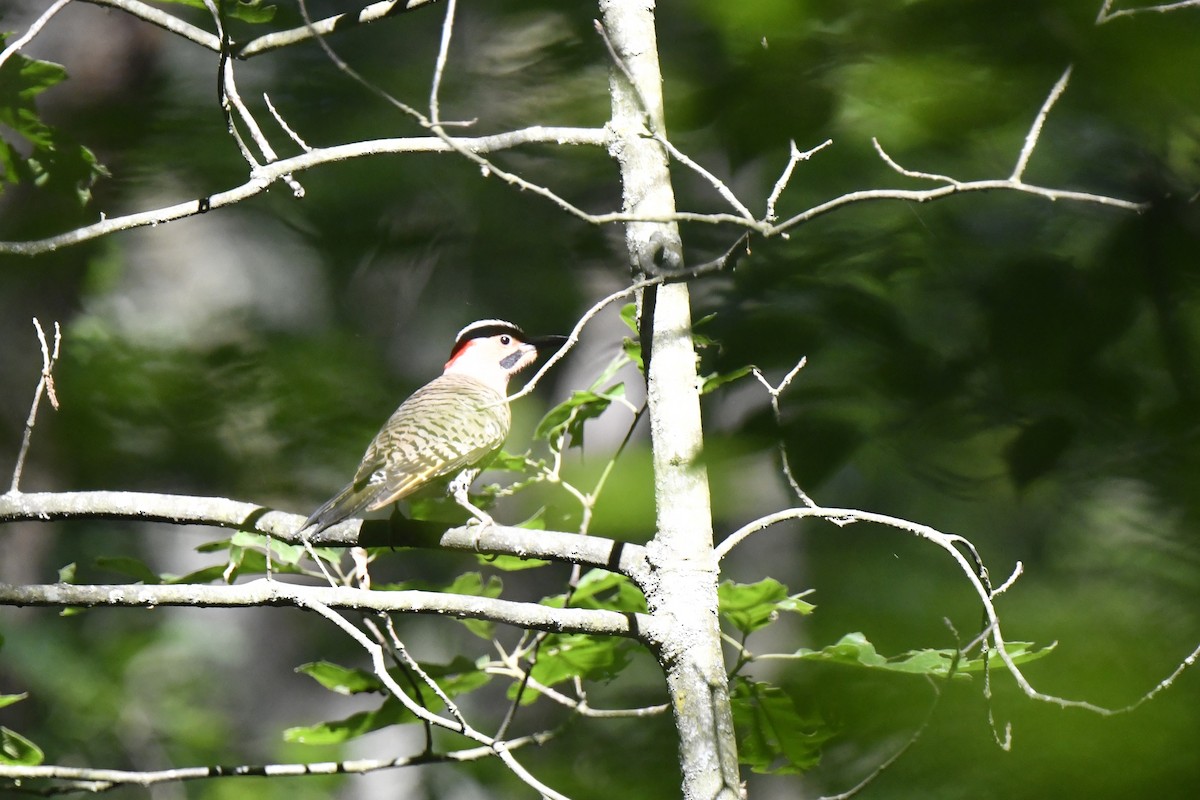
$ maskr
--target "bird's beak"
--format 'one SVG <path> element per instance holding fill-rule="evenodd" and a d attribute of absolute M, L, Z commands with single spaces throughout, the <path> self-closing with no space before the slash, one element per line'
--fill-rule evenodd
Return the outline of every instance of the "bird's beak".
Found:
<path fill-rule="evenodd" d="M 568 341 L 569 337 L 562 335 L 547 335 L 545 336 L 528 338 L 526 343 L 534 345 L 541 354 L 556 352 Z"/>

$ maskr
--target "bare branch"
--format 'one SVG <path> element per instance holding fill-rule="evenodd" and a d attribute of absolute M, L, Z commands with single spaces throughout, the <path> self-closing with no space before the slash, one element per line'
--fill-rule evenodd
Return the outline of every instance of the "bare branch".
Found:
<path fill-rule="evenodd" d="M 777 386 L 772 386 L 757 367 L 752 367 L 752 374 L 762 384 L 769 394 L 773 414 L 777 427 L 782 427 L 782 416 L 779 402 L 779 398 L 806 363 L 806 358 L 801 358 L 797 363 L 785 376 Z M 816 504 L 800 486 L 791 469 L 789 453 L 786 443 L 781 435 L 778 441 L 778 448 L 781 459 L 782 470 L 791 488 L 799 500 L 807 506 L 816 508 Z"/>
<path fill-rule="evenodd" d="M 236 57 L 245 59 L 314 38 L 319 38 L 325 35 L 354 25 L 371 23 L 389 16 L 415 10 L 432 4 L 436 0 L 386 0 L 368 5 L 357 12 L 338 14 L 319 20 L 308 22 L 303 26 L 296 28 L 264 35 L 252 40 L 235 51 Z"/>
<path fill-rule="evenodd" d="M 75 519 L 119 519 L 180 524 L 203 524 L 256 533 L 294 544 L 302 544 L 300 532 L 306 516 L 223 498 L 128 492 L 90 492 L 40 493 L 8 493 L 0 496 L 0 522 Z M 646 580 L 648 571 L 644 546 L 560 531 L 526 529 L 496 525 L 479 531 L 475 525 L 442 530 L 438 525 L 430 540 L 405 539 L 405 546 L 441 546 L 459 550 L 502 553 L 524 558 L 552 559 L 620 572 L 640 584 Z M 389 522 L 352 520 L 324 530 L 310 541 L 319 546 L 365 546 L 395 544 Z"/>
<path fill-rule="evenodd" d="M 1054 86 L 1041 107 L 1027 135 L 1010 180 L 1017 184 L 1022 182 L 1024 172 L 1036 146 L 1046 119 L 1054 105 L 1062 95 L 1068 84 L 1073 67 L 1068 66 Z"/>
<path fill-rule="evenodd" d="M 279 777 L 313 775 L 360 774 L 389 769 L 445 762 L 462 763 L 496 756 L 493 748 L 484 746 L 439 753 L 428 753 L 392 759 L 364 759 L 330 762 L 227 765 L 179 768 L 154 771 L 134 771 L 110 769 L 98 769 L 51 765 L 29 766 L 0 765 L 0 778 L 23 780 L 44 779 L 87 784 L 77 789 L 95 792 L 103 791 L 121 785 L 151 786 L 161 784 L 205 779 L 254 776 Z M 551 734 L 542 733 L 505 741 L 508 749 L 517 749 L 532 744 L 541 744 L 552 738 Z"/>
<path fill-rule="evenodd" d="M 248 130 L 259 151 L 267 162 L 278 161 L 277 155 L 238 92 L 234 72 L 234 62 L 229 49 L 230 41 L 224 27 L 223 13 L 213 0 L 203 0 L 213 18 L 221 45 L 219 64 L 220 104 L 224 113 L 227 126 L 253 173 L 260 165 L 249 151 L 240 134 L 234 116 L 234 111 Z M 280 177 L 292 190 L 294 197 L 299 198 L 304 197 L 304 189 L 289 172 Z"/>
<path fill-rule="evenodd" d="M 61 337 L 61 329 L 58 322 L 53 323 L 55 332 L 53 348 L 49 347 L 46 337 L 39 320 L 34 316 L 33 321 L 41 349 L 43 365 L 23 434 L 15 465 L 9 494 L 16 495 L 20 493 L 19 485 L 37 416 L 41 398 L 45 394 L 54 409 L 58 410 L 59 404 L 55 389 L 52 371 L 60 353 Z"/>
<path fill-rule="evenodd" d="M 804 152 L 799 151 L 794 140 L 789 141 L 789 161 L 775 184 L 767 202 L 764 220 L 769 223 L 773 223 L 777 218 L 776 205 L 789 182 L 795 168 L 799 162 L 809 160 L 812 156 L 833 143 L 833 139 L 826 139 L 824 142 Z"/>
<path fill-rule="evenodd" d="M 639 638 L 651 635 L 658 624 L 647 615 L 578 608 L 552 608 L 534 603 L 423 591 L 371 591 L 348 587 L 322 587 L 298 585 L 274 580 L 259 579 L 235 585 L 167 584 L 152 585 L 134 584 L 100 585 L 50 584 L 12 585 L 0 583 L 0 605 L 56 607 L 131 607 L 180 606 L 226 608 L 276 606 L 420 614 L 484 620 L 518 627 L 560 633 L 566 632 Z"/>
<path fill-rule="evenodd" d="M 269 112 L 283 131 L 306 153 L 312 152 L 313 148 L 308 145 L 288 124 L 279 113 L 274 106 L 268 94 L 264 91 L 263 98 Z"/>
<path fill-rule="evenodd" d="M 1110 10 L 1115 0 L 1105 0 L 1096 19 L 1096 25 L 1103 24 L 1113 19 L 1149 12 L 1165 13 L 1182 9 L 1200 7 L 1200 0 L 1181 0 L 1177 2 L 1166 3 L 1157 5 L 1111 11 Z"/>
<path fill-rule="evenodd" d="M 888 166 L 900 174 L 908 177 L 931 180 L 961 186 L 960 182 L 949 176 L 906 169 L 900 165 L 886 152 L 876 137 L 872 137 L 872 143 L 876 151 Z"/>
<path fill-rule="evenodd" d="M 810 208 L 776 225 L 764 226 L 754 226 L 765 236 L 776 235 L 847 205 L 882 200 L 898 200 L 923 203 L 966 192 L 1015 191 L 1030 194 L 1052 201 L 1069 200 L 1118 208 L 1126 211 L 1141 212 L 1148 208 L 1148 204 L 1084 192 L 1052 189 L 1014 180 L 1010 178 L 959 182 L 927 190 L 908 190 L 888 189 L 862 190 L 848 193 Z"/>
<path fill-rule="evenodd" d="M 456 0 L 446 0 L 446 7 L 437 57 L 431 85 L 429 104 L 429 121 L 435 125 L 441 125 L 439 93 L 448 58 L 449 49 L 453 34 L 453 29 L 457 6 Z"/>
<path fill-rule="evenodd" d="M 0 54 L 0 67 L 4 64 L 10 57 L 35 38 L 52 17 L 68 4 L 71 0 L 57 0 L 34 21 L 25 33 L 10 42 Z"/>
<path fill-rule="evenodd" d="M 696 278 L 716 272 L 733 269 L 742 258 L 749 253 L 749 235 L 742 235 L 729 250 L 714 260 L 674 275 L 658 275 L 638 281 L 599 300 L 579 318 L 567 339 L 519 391 L 507 397 L 510 402 L 528 395 L 547 372 L 563 359 L 578 342 L 583 328 L 606 307 L 619 300 L 631 297 L 647 288 L 669 282 Z"/>
<path fill-rule="evenodd" d="M 454 152 L 459 148 L 480 153 L 506 149 L 526 144 L 547 144 L 603 146 L 608 135 L 602 128 L 532 127 L 489 136 L 453 140 L 457 148 L 440 137 L 420 137 L 371 140 L 324 148 L 315 148 L 309 152 L 263 165 L 243 184 L 208 196 L 152 210 L 106 219 L 48 238 L 22 242 L 0 242 L 0 254 L 35 255 L 95 239 L 115 232 L 159 224 L 196 215 L 237 203 L 266 191 L 271 184 L 289 174 L 344 160 L 382 154 Z"/>
<path fill-rule="evenodd" d="M 1107 708 L 1085 701 L 1067 699 L 1043 693 L 1034 688 L 1008 652 L 993 599 L 996 593 L 989 590 L 984 579 L 958 548 L 963 546 L 974 553 L 974 545 L 962 536 L 944 533 L 926 525 L 886 515 L 854 509 L 808 507 L 788 509 L 765 516 L 746 524 L 717 545 L 713 553 L 719 559 L 725 557 L 731 549 L 751 535 L 783 521 L 808 518 L 825 519 L 843 527 L 856 522 L 869 522 L 888 526 L 920 537 L 942 548 L 956 561 L 975 591 L 983 607 L 986 625 L 994 649 L 1009 673 L 1028 698 L 1066 708 L 1079 708 L 1104 716 L 1111 716 L 1131 712 L 1172 684 L 1182 672 L 1200 660 L 1200 646 L 1195 649 L 1171 674 L 1153 689 L 1133 703 L 1119 708 Z M 1003 748 L 1007 743 L 997 738 Z"/>
<path fill-rule="evenodd" d="M 452 721 L 431 712 L 410 697 L 397 683 L 387 668 L 383 646 L 368 639 L 364 633 L 324 603 L 312 597 L 297 597 L 297 605 L 311 610 L 324 617 L 351 637 L 370 655 L 374 673 L 393 696 L 402 703 L 410 713 L 429 724 L 453 731 L 465 737 L 489 747 L 517 777 L 546 797 L 555 800 L 569 799 L 539 781 L 514 758 L 504 742 L 490 737 L 476 730 L 461 719 Z"/>
<path fill-rule="evenodd" d="M 604 26 L 599 20 L 594 20 L 594 26 L 606 47 L 611 59 L 628 83 L 636 98 L 643 115 L 643 123 L 653 139 L 659 143 L 671 156 L 706 179 L 731 206 L 746 220 L 754 220 L 753 213 L 738 199 L 727 185 L 705 168 L 678 149 L 666 136 L 655 122 L 649 106 L 628 66 L 617 51 Z"/>

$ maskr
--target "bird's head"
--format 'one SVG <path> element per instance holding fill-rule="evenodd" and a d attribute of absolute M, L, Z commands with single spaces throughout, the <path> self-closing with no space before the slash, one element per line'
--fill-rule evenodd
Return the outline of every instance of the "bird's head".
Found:
<path fill-rule="evenodd" d="M 535 361 L 541 348 L 548 350 L 565 341 L 566 336 L 528 337 L 517 325 L 501 320 L 489 319 L 471 323 L 458 333 L 450 358 L 445 366 L 444 374 L 456 373 L 469 375 L 490 385 L 502 392 L 506 390 L 509 378 Z"/>

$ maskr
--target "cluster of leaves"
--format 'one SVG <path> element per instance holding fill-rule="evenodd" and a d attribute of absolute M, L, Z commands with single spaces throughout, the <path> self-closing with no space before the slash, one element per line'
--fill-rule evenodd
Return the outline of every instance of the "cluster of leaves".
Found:
<path fill-rule="evenodd" d="M 14 52 L 0 67 L 0 122 L 23 140 L 23 146 L 0 137 L 0 192 L 6 184 L 29 183 L 56 193 L 73 194 L 82 205 L 90 199 L 92 187 L 99 178 L 109 174 L 93 152 L 40 118 L 34 98 L 67 78 L 66 70 L 58 64 L 29 58 Z M 6 36 L 0 33 L 0 48 L 4 46 Z"/>
<path fill-rule="evenodd" d="M 20 766 L 34 766 L 42 763 L 44 755 L 40 748 L 24 736 L 4 726 L 0 726 L 0 764 Z M 0 709 L 25 699 L 28 693 L 0 695 Z M 0 647 L 3 647 L 3 638 L 0 636 Z"/>

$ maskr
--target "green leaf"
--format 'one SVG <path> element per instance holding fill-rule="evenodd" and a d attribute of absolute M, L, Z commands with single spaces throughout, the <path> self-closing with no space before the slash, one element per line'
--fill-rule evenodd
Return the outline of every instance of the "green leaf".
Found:
<path fill-rule="evenodd" d="M 799 712 L 790 696 L 775 686 L 738 677 L 731 686 L 731 705 L 738 744 L 739 762 L 749 766 L 754 772 L 783 774 L 804 772 L 816 766 L 820 760 L 822 747 L 835 733 L 823 720 L 803 715 Z"/>
<path fill-rule="evenodd" d="M 115 557 L 98 557 L 95 561 L 96 567 L 128 576 L 148 585 L 156 585 L 162 582 L 161 578 L 143 562 L 135 558 L 126 556 L 119 556 Z"/>
<path fill-rule="evenodd" d="M 586 421 L 600 416 L 617 398 L 625 398 L 625 387 L 623 383 L 618 383 L 600 392 L 589 390 L 575 390 L 570 397 L 549 411 L 543 418 L 534 432 L 534 437 L 551 443 L 553 447 L 561 447 L 560 441 L 567 438 L 570 443 L 578 446 L 582 445 L 583 426 Z"/>
<path fill-rule="evenodd" d="M 481 565 L 488 566 L 501 571 L 510 572 L 520 571 L 547 566 L 554 562 L 545 560 L 507 555 L 499 555 L 495 556 L 480 554 L 476 557 Z"/>
<path fill-rule="evenodd" d="M 17 733 L 5 727 L 0 727 L 0 764 L 15 766 L 35 766 L 41 764 L 44 759 L 44 752 L 31 741 Z"/>
<path fill-rule="evenodd" d="M 620 314 L 620 319 L 625 323 L 632 333 L 636 336 L 640 335 L 637 323 L 637 307 L 636 303 L 628 303 L 622 307 Z"/>
<path fill-rule="evenodd" d="M 802 614 L 810 614 L 816 607 L 800 599 L 804 594 L 789 595 L 786 586 L 774 579 L 769 578 L 748 585 L 725 580 L 718 588 L 720 615 L 746 635 L 765 626 L 776 620 L 780 611 Z"/>
<path fill-rule="evenodd" d="M 574 591 L 570 594 L 570 605 L 574 607 L 636 613 L 646 611 L 646 602 L 643 594 L 629 579 L 624 576 L 601 569 L 593 569 L 583 575 Z M 557 598 L 557 605 L 561 607 L 563 596 Z"/>
<path fill-rule="evenodd" d="M 700 391 L 702 395 L 710 393 L 721 386 L 740 379 L 744 377 L 752 372 L 752 367 L 748 366 L 744 366 L 724 374 L 715 373 L 705 376 L 702 380 Z"/>
<path fill-rule="evenodd" d="M 256 548 L 265 549 L 269 547 L 272 552 L 272 560 L 280 563 L 292 565 L 298 564 L 305 556 L 306 552 L 303 546 L 290 544 L 266 535 L 237 530 L 229 541 L 232 545 L 244 548 Z M 317 553 L 327 561 L 331 563 L 339 558 L 340 554 L 329 548 L 323 548 L 324 552 L 320 549 L 316 549 Z"/>
<path fill-rule="evenodd" d="M 237 0 L 233 2 L 226 1 L 220 4 L 226 17 L 254 24 L 259 24 L 271 21 L 275 16 L 276 7 L 272 5 L 266 5 L 260 0 Z M 162 2 L 182 5 L 206 11 L 206 6 L 203 0 L 162 0 Z"/>
<path fill-rule="evenodd" d="M 223 578 L 225 571 L 225 565 L 215 565 L 206 567 L 181 576 L 176 576 L 172 577 L 164 576 L 164 583 L 169 584 L 205 584 L 214 582 Z"/>
<path fill-rule="evenodd" d="M 304 664 L 296 668 L 296 672 L 308 675 L 329 690 L 339 694 L 350 695 L 361 693 L 383 691 L 383 684 L 377 676 L 368 671 L 349 668 L 326 661 L 318 661 Z"/>
<path fill-rule="evenodd" d="M 638 368 L 641 373 L 645 374 L 645 367 L 642 352 L 642 346 L 640 342 L 627 338 L 623 341 L 622 348 L 624 353 Z"/>
<path fill-rule="evenodd" d="M 514 454 L 501 450 L 496 453 L 486 466 L 488 470 L 506 471 L 523 473 L 527 471 L 530 454 L 527 452 L 519 454 Z"/>
<path fill-rule="evenodd" d="M 568 634 L 548 636 L 538 651 L 537 660 L 532 670 L 532 678 L 546 686 L 551 686 L 576 677 L 592 680 L 606 680 L 616 676 L 628 662 L 629 642 L 612 637 L 593 637 L 583 634 Z M 527 688 L 521 702 L 526 704 L 536 699 L 537 693 Z M 515 695 L 516 685 L 510 688 L 510 698 Z"/>
<path fill-rule="evenodd" d="M 91 199 L 91 188 L 99 178 L 109 174 L 92 152 L 41 120 L 35 102 L 36 96 L 66 79 L 66 70 L 60 65 L 28 58 L 20 53 L 13 53 L 0 68 L 0 129 L 6 128 L 28 142 L 27 154 L 10 142 L 0 140 L 0 184 L 24 182 L 59 193 L 74 194 L 81 205 Z M 0 46 L 4 43 L 5 36 L 0 36 Z"/>
<path fill-rule="evenodd" d="M 284 730 L 283 739 L 288 742 L 311 745 L 324 745 L 341 743 L 389 726 L 414 722 L 416 719 L 400 702 L 389 696 L 378 709 L 357 713 L 341 720 L 319 723 L 314 725 L 294 727 Z"/>
<path fill-rule="evenodd" d="M 337 744 L 370 732 L 394 725 L 412 723 L 419 720 L 398 700 L 390 694 L 377 709 L 354 714 L 342 720 L 291 728 L 284 731 L 284 741 L 313 745 Z M 482 687 L 491 680 L 474 662 L 459 656 L 447 664 L 423 664 L 422 668 L 430 678 L 434 679 L 443 693 L 452 698 Z M 323 662 L 313 671 L 336 685 L 343 678 L 351 685 L 364 685 L 378 677 L 367 673 L 352 677 L 353 670 L 346 670 L 331 664 L 326 667 Z M 443 703 L 428 685 L 418 682 L 420 693 L 419 704 L 433 712 L 441 710 Z"/>
<path fill-rule="evenodd" d="M 803 648 L 792 654 L 792 658 L 842 664 L 850 666 L 932 676 L 944 678 L 952 676 L 957 679 L 969 679 L 968 673 L 981 672 L 985 667 L 985 660 L 981 657 L 963 658 L 953 649 L 922 649 L 909 651 L 890 658 L 880 655 L 862 633 L 856 632 L 843 636 L 837 643 L 818 650 Z M 1028 642 L 1006 642 L 1007 651 L 1017 665 L 1043 657 L 1053 650 L 1054 645 L 1036 649 Z M 1003 662 L 995 655 L 986 661 L 989 669 L 1003 668 Z"/>
<path fill-rule="evenodd" d="M 77 566 L 76 562 L 72 562 L 58 569 L 58 583 L 72 584 L 76 581 Z"/>
<path fill-rule="evenodd" d="M 0 695 L 0 708 L 8 706 L 27 698 L 28 693 L 20 693 L 22 694 Z"/>

